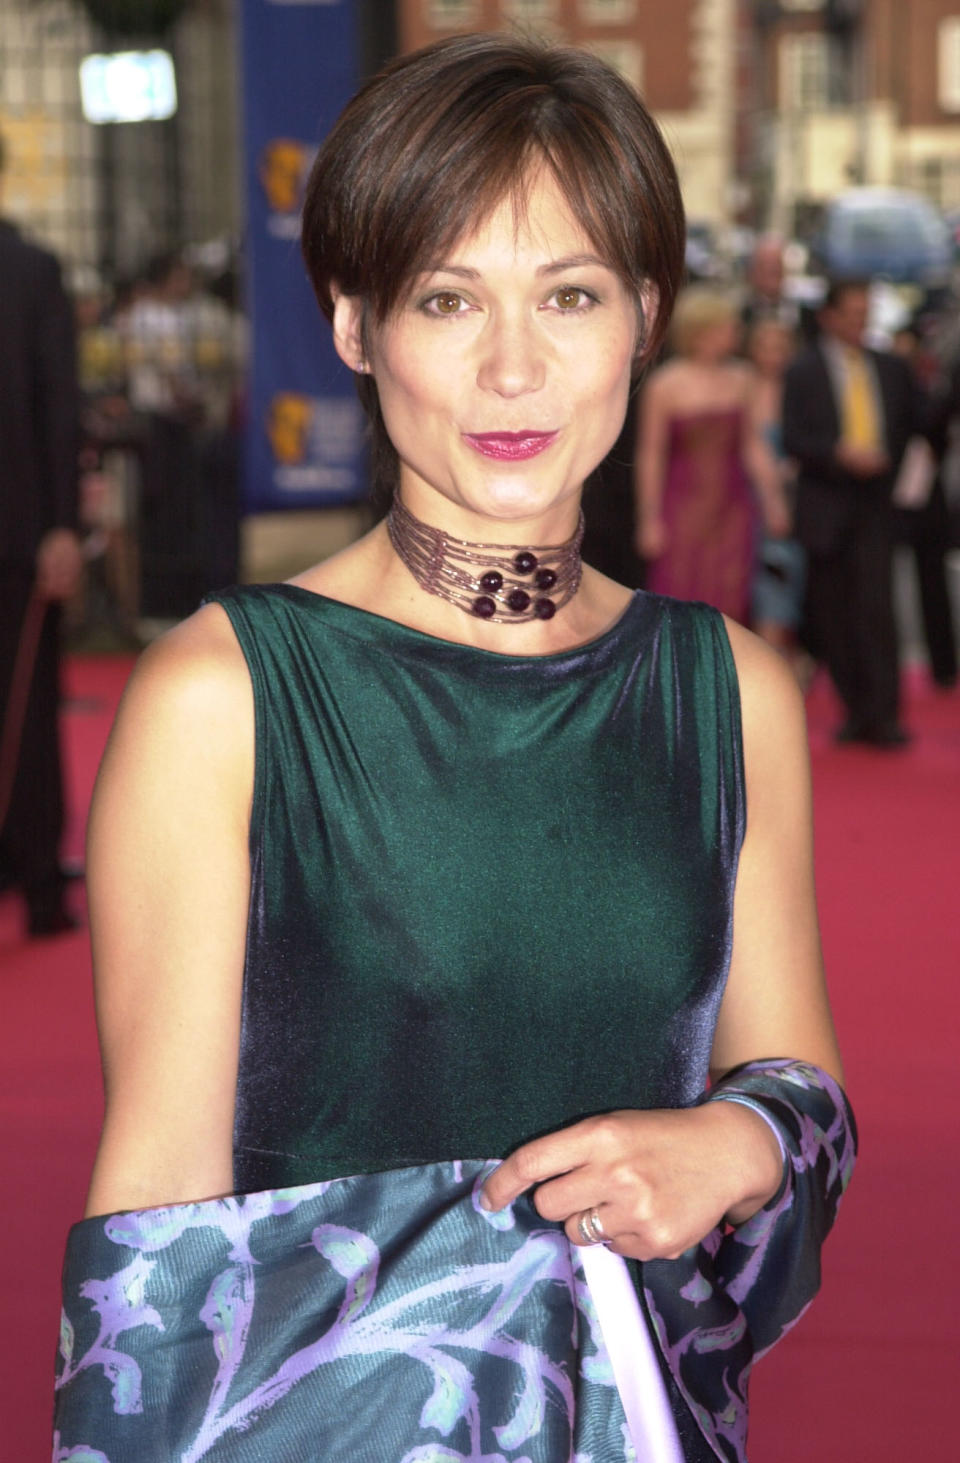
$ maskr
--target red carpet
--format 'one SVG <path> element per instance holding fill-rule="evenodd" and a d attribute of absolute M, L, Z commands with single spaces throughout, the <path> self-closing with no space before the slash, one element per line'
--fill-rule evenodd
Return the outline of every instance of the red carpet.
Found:
<path fill-rule="evenodd" d="M 828 967 L 850 1090 L 861 1123 L 862 1159 L 825 1258 L 825 1291 L 795 1331 L 757 1368 L 750 1463 L 953 1463 L 958 1451 L 949 1405 L 957 1376 L 955 1228 L 960 1205 L 956 1082 L 960 955 L 956 840 L 960 819 L 960 694 L 936 694 L 918 673 L 907 680 L 908 719 L 918 737 L 909 751 L 892 753 L 833 747 L 828 734 L 836 718 L 829 691 L 819 684 L 809 701 L 818 829 L 818 879 Z M 21 940 L 16 902 L 0 898 L 0 1163 L 7 1180 L 2 1243 L 3 1324 L 0 1345 L 1 1456 L 22 1463 L 49 1458 L 50 1387 L 57 1330 L 59 1265 L 67 1225 L 80 1212 L 99 1121 L 100 1091 L 84 935 L 28 944 Z M 95 767 L 129 661 L 78 660 L 69 669 L 66 729 L 72 802 L 78 813 L 66 850 L 77 855 Z"/>
<path fill-rule="evenodd" d="M 936 693 L 919 674 L 907 678 L 907 721 L 918 736 L 910 750 L 895 753 L 832 747 L 828 730 L 838 721 L 827 689 L 819 686 L 809 705 L 816 800 L 818 889 L 829 982 L 846 1068 L 846 1084 L 860 1122 L 861 1159 L 824 1258 L 824 1290 L 806 1319 L 756 1370 L 751 1463 L 952 1463 L 960 1454 L 949 1401 L 958 1378 L 956 1220 L 960 1202 L 960 1106 L 957 1095 L 960 1017 L 957 829 L 960 824 L 960 693 Z"/>

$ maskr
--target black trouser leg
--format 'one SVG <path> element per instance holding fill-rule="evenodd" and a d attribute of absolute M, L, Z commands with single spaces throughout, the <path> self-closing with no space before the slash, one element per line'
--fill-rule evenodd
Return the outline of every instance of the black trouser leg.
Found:
<path fill-rule="evenodd" d="M 949 527 L 947 509 L 942 484 L 935 483 L 928 505 L 919 511 L 913 540 L 917 569 L 925 637 L 928 649 L 932 676 L 941 684 L 949 684 L 956 679 L 958 670 L 956 641 L 945 561 Z"/>
<path fill-rule="evenodd" d="M 42 913 L 58 906 L 62 896 L 62 877 L 59 866 L 59 847 L 63 823 L 63 794 L 58 722 L 59 704 L 59 609 L 50 606 L 45 615 L 27 703 L 9 809 L 0 836 L 0 858 L 6 871 L 19 883 L 31 909 Z M 0 576 L 0 716 L 5 722 L 18 646 L 31 591 L 32 577 L 28 572 L 3 566 Z"/>
<path fill-rule="evenodd" d="M 829 555 L 810 554 L 808 565 L 807 612 L 814 636 L 855 731 L 867 734 L 891 727 L 897 721 L 899 681 L 896 632 L 892 600 L 892 536 L 888 511 L 881 505 L 859 505 L 841 546 Z"/>
<path fill-rule="evenodd" d="M 806 614 L 811 641 L 826 664 L 851 723 L 861 724 L 862 691 L 853 630 L 853 617 L 849 590 L 850 574 L 848 542 L 829 555 L 810 554 L 808 560 Z"/>
<path fill-rule="evenodd" d="M 860 695 L 855 718 L 871 731 L 889 728 L 897 723 L 899 707 L 899 672 L 898 649 L 892 590 L 893 519 L 887 506 L 866 503 L 858 508 L 850 546 L 850 578 L 849 591 L 853 613 L 851 629 L 858 667 Z"/>

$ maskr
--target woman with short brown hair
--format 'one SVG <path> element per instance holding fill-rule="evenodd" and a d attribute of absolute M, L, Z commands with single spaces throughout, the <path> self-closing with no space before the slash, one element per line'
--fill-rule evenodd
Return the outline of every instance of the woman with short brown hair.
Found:
<path fill-rule="evenodd" d="M 388 518 L 362 540 L 288 583 L 221 593 L 143 657 L 110 740 L 92 817 L 89 868 L 107 1113 L 85 1220 L 70 1238 L 56 1457 L 83 1446 L 120 1459 L 516 1460 L 742 1458 L 748 1370 L 815 1290 L 818 1248 L 852 1164 L 853 1136 L 823 984 L 813 896 L 803 720 L 794 685 L 775 655 L 710 610 L 628 592 L 580 562 L 582 484 L 616 438 L 636 373 L 661 337 L 682 270 L 683 211 L 669 154 L 638 98 L 591 56 L 500 37 L 466 37 L 399 59 L 358 95 L 319 153 L 304 210 L 304 253 L 343 360 L 357 373 L 394 495 Z"/>

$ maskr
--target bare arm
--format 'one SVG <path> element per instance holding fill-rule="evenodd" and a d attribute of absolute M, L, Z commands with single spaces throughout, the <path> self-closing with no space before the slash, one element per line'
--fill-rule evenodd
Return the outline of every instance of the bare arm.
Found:
<path fill-rule="evenodd" d="M 747 832 L 741 853 L 735 894 L 733 955 L 712 1051 L 711 1074 L 715 1078 L 745 1061 L 776 1055 L 818 1064 L 842 1083 L 842 1070 L 826 994 L 814 891 L 811 793 L 803 701 L 792 674 L 780 657 L 739 625 L 726 622 L 740 681 L 747 790 Z"/>
<path fill-rule="evenodd" d="M 105 1079 L 106 1116 L 86 1210 L 90 1214 L 203 1198 L 232 1190 L 231 1147 L 249 875 L 247 843 L 253 772 L 253 705 L 247 667 L 222 609 L 207 606 L 145 653 L 126 692 L 99 776 L 91 815 L 88 860 L 97 1014 Z"/>
<path fill-rule="evenodd" d="M 636 547 L 641 558 L 651 559 L 659 557 L 666 549 L 666 535 L 662 515 L 662 509 L 666 470 L 668 419 L 668 385 L 661 370 L 653 373 L 644 388 L 638 420 L 638 437 L 635 461 Z"/>
<path fill-rule="evenodd" d="M 733 956 L 713 1048 L 711 1070 L 715 1079 L 744 1062 L 775 1056 L 811 1061 L 840 1080 L 841 1067 L 826 998 L 813 890 L 810 796 L 803 709 L 793 676 L 777 655 L 748 632 L 730 622 L 728 627 L 741 685 L 749 823 L 741 855 L 735 892 Z M 775 1137 L 758 1113 L 731 1103 L 719 1102 L 679 1111 L 622 1111 L 585 1120 L 518 1148 L 486 1182 L 486 1196 L 496 1210 L 534 1186 L 536 1208 L 546 1218 L 563 1221 L 571 1242 L 584 1243 L 576 1227 L 581 1213 L 595 1207 L 615 1252 L 641 1259 L 674 1258 L 699 1241 L 724 1218 L 741 1224 L 773 1196 L 782 1178 L 782 1159 Z"/>
<path fill-rule="evenodd" d="M 766 435 L 768 420 L 759 384 L 750 368 L 744 368 L 744 430 L 742 450 L 745 464 L 759 502 L 766 531 L 774 537 L 785 537 L 790 533 L 791 521 L 784 485 L 783 471 Z"/>

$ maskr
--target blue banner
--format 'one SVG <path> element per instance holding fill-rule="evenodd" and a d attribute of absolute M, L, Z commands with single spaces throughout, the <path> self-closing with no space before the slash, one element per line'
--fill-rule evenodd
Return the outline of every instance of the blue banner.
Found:
<path fill-rule="evenodd" d="M 358 84 L 358 27 L 354 0 L 242 0 L 242 101 L 244 122 L 248 289 L 252 336 L 249 410 L 245 468 L 245 499 L 248 512 L 344 503 L 363 497 L 367 489 L 363 447 L 363 416 L 349 371 L 340 363 L 306 277 L 298 243 L 303 192 L 316 149 Z"/>

